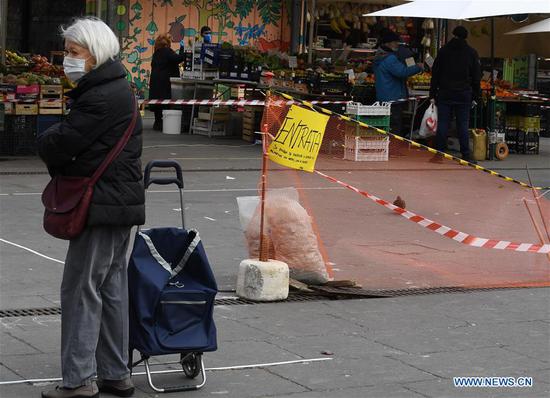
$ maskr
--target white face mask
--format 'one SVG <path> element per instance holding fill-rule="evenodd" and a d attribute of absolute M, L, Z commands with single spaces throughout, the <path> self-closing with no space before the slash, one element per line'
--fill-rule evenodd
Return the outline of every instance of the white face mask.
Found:
<path fill-rule="evenodd" d="M 63 65 L 65 74 L 67 78 L 74 82 L 78 81 L 81 78 L 87 73 L 85 69 L 86 61 L 85 59 L 74 58 L 70 57 L 64 57 Z"/>

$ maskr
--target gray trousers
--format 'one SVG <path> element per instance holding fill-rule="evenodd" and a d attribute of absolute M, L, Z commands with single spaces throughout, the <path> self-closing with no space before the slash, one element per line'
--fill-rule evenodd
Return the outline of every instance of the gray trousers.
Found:
<path fill-rule="evenodd" d="M 62 330 L 61 337 L 61 354 L 63 386 L 73 388 L 91 383 L 96 374 L 100 379 L 119 380 L 129 377 L 128 360 L 128 288 L 126 255 L 130 237 L 130 227 L 99 226 L 86 228 L 80 236 L 70 242 L 63 273 L 61 289 Z"/>

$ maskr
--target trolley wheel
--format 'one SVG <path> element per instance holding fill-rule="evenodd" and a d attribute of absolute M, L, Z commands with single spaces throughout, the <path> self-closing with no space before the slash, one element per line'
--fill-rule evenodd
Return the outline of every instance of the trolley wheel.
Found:
<path fill-rule="evenodd" d="M 498 160 L 504 160 L 509 154 L 509 149 L 506 143 L 502 142 L 500 142 L 496 144 L 495 151 L 495 155 Z"/>
<path fill-rule="evenodd" d="M 194 353 L 181 354 L 180 358 L 180 362 L 182 366 L 183 371 L 187 377 L 192 379 L 197 377 L 201 372 L 201 359 L 202 353 L 192 352 Z"/>

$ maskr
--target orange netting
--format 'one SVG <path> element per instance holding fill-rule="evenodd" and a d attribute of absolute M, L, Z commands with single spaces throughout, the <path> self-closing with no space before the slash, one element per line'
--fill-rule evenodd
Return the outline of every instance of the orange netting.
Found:
<path fill-rule="evenodd" d="M 298 278 L 320 283 L 329 278 L 355 280 L 365 288 L 392 289 L 458 286 L 476 287 L 550 286 L 550 257 L 544 254 L 474 247 L 434 232 L 435 228 L 425 228 L 426 223 L 411 222 L 388 208 L 318 174 L 290 169 L 269 161 L 267 169 L 267 184 L 265 230 L 271 241 L 270 257 L 284 259 Z M 328 121 L 315 169 L 360 191 L 367 192 L 391 203 L 400 198 L 395 204 L 458 232 L 488 239 L 487 246 L 494 246 L 502 240 L 520 243 L 550 243 L 548 232 L 550 207 L 543 197 L 536 206 L 531 190 L 446 159 L 434 159 L 432 154 L 422 149 L 333 115 Z M 262 123 L 265 128 L 266 149 L 277 133 L 290 107 L 284 97 L 270 96 L 265 108 Z M 249 240 L 251 252 L 257 254 L 257 244 Z M 250 225 L 259 225 L 259 210 Z"/>

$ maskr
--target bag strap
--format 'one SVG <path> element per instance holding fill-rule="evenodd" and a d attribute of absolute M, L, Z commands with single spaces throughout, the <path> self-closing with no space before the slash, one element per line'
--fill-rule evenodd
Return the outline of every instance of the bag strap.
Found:
<path fill-rule="evenodd" d="M 187 262 L 200 242 L 201 240 L 198 231 L 194 229 L 190 229 L 188 233 L 194 233 L 195 235 L 192 241 L 188 247 L 183 257 L 176 267 L 172 270 L 172 274 L 171 279 L 178 275 L 180 271 L 184 268 Z"/>
<path fill-rule="evenodd" d="M 170 279 L 172 279 L 176 276 L 181 272 L 192 254 L 200 242 L 200 237 L 198 231 L 194 229 L 189 229 L 189 234 L 194 234 L 194 238 L 188 247 L 184 255 L 176 267 L 172 269 L 170 264 L 160 255 L 150 237 L 142 232 L 138 232 L 138 235 L 142 237 L 150 252 L 153 257 L 166 271 L 170 273 Z"/>
<path fill-rule="evenodd" d="M 149 236 L 140 231 L 139 230 L 138 235 L 142 237 L 150 252 L 153 257 L 165 270 L 171 274 L 172 274 L 172 269 L 170 265 L 160 254 L 157 250 Z"/>
<path fill-rule="evenodd" d="M 137 111 L 136 100 L 135 96 L 132 92 L 132 99 L 133 115 L 130 123 L 125 132 L 121 138 L 117 143 L 115 147 L 113 147 L 106 157 L 92 176 L 90 182 L 93 186 L 95 184 L 112 161 L 118 156 L 125 146 L 129 140 L 129 139 L 132 134 L 136 124 L 138 109 Z"/>

